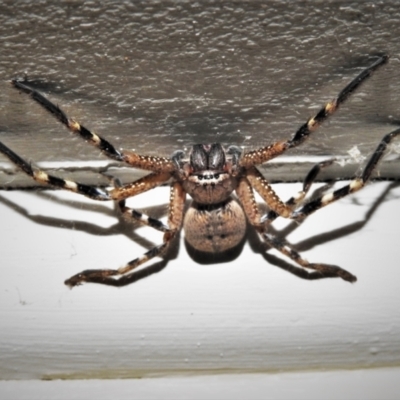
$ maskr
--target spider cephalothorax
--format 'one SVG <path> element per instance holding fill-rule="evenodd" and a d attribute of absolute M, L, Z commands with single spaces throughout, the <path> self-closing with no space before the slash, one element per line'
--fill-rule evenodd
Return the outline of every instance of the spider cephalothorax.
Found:
<path fill-rule="evenodd" d="M 208 253 L 221 253 L 231 249 L 236 246 L 243 240 L 246 230 L 246 218 L 240 205 L 232 196 L 238 185 L 239 172 L 238 163 L 240 154 L 238 148 L 230 148 L 226 151 L 219 142 L 210 145 L 198 144 L 192 147 L 188 164 L 184 163 L 182 169 L 188 171 L 187 175 L 183 177 L 182 184 L 184 190 L 193 200 L 185 216 L 183 224 L 186 241 L 196 250 Z"/>
<path fill-rule="evenodd" d="M 225 149 L 218 143 L 208 145 L 198 144 L 193 146 L 190 153 L 190 161 L 183 164 L 181 177 L 184 190 L 192 197 L 195 202 L 202 204 L 218 204 L 227 200 L 236 188 L 238 182 L 237 177 L 238 173 L 237 162 L 237 158 L 227 156 Z"/>
<path fill-rule="evenodd" d="M 72 287 L 88 281 L 117 286 L 127 285 L 134 280 L 134 269 L 151 259 L 164 254 L 180 230 L 184 228 L 186 241 L 197 251 L 212 254 L 220 254 L 232 249 L 244 240 L 248 223 L 252 226 L 267 245 L 276 249 L 302 267 L 297 274 L 310 280 L 327 277 L 340 277 L 347 281 L 354 282 L 356 277 L 338 266 L 308 262 L 284 240 L 277 237 L 267 228 L 278 217 L 302 220 L 320 208 L 361 189 L 368 180 L 378 164 L 391 140 L 400 134 L 400 128 L 384 136 L 361 174 L 345 186 L 305 203 L 304 199 L 321 168 L 327 167 L 333 163 L 333 159 L 327 160 L 316 165 L 305 178 L 302 190 L 295 196 L 284 202 L 279 198 L 263 175 L 255 167 L 266 162 L 301 144 L 378 68 L 387 62 L 388 58 L 385 54 L 363 71 L 344 88 L 334 100 L 329 102 L 297 130 L 291 139 L 276 142 L 253 151 L 243 152 L 237 146 L 230 146 L 225 150 L 221 144 L 198 144 L 193 146 L 187 158 L 183 150 L 176 151 L 170 158 L 141 155 L 131 151 L 118 150 L 109 142 L 70 118 L 60 108 L 25 83 L 14 79 L 12 85 L 29 95 L 74 133 L 101 150 L 105 156 L 133 167 L 151 171 L 149 175 L 130 183 L 109 188 L 100 188 L 59 178 L 33 167 L 0 141 L 0 151 L 24 172 L 40 183 L 75 192 L 99 201 L 116 201 L 122 214 L 128 219 L 150 226 L 164 233 L 163 243 L 151 249 L 140 257 L 134 259 L 120 269 L 86 270 L 68 279 L 65 283 Z M 124 200 L 168 182 L 171 186 L 168 219 L 167 224 L 126 206 Z M 262 215 L 254 196 L 256 190 L 269 208 L 266 214 Z M 192 204 L 185 210 L 186 193 L 192 198 Z"/>

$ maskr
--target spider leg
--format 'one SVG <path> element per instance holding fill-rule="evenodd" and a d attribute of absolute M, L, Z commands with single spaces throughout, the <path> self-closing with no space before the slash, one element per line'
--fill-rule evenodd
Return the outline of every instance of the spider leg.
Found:
<path fill-rule="evenodd" d="M 94 186 L 87 185 L 53 176 L 46 173 L 45 171 L 32 167 L 32 165 L 23 159 L 1 142 L 0 143 L 0 152 L 7 156 L 11 162 L 12 162 L 28 175 L 33 178 L 37 182 L 77 193 L 93 199 L 103 201 L 112 199 L 108 192 Z"/>
<path fill-rule="evenodd" d="M 349 98 L 351 94 L 355 91 L 371 76 L 374 71 L 383 65 L 388 61 L 388 56 L 384 55 L 378 59 L 375 63 L 365 69 L 345 87 L 333 101 L 329 102 L 322 108 L 319 111 L 315 116 L 310 119 L 298 129 L 293 138 L 288 141 L 289 148 L 295 147 L 303 143 L 313 131 L 314 131 L 329 117 Z"/>
<path fill-rule="evenodd" d="M 250 224 L 256 229 L 263 241 L 283 254 L 291 259 L 303 268 L 313 270 L 316 272 L 311 272 L 304 270 L 302 277 L 309 279 L 317 279 L 329 277 L 340 277 L 345 280 L 351 282 L 356 281 L 356 277 L 347 271 L 337 266 L 318 263 L 310 263 L 306 260 L 290 245 L 267 231 L 267 226 L 261 222 L 260 213 L 259 209 L 254 197 L 254 193 L 249 180 L 245 177 L 242 177 L 239 182 L 236 192 L 242 205 Z"/>
<path fill-rule="evenodd" d="M 123 161 L 123 156 L 119 151 L 115 149 L 113 145 L 93 132 L 92 132 L 74 120 L 68 117 L 60 108 L 38 92 L 25 85 L 24 83 L 15 79 L 11 81 L 14 87 L 30 95 L 33 100 L 35 101 L 51 114 L 60 122 L 66 126 L 69 130 L 78 135 L 91 144 L 98 148 L 108 157 L 118 161 Z"/>
<path fill-rule="evenodd" d="M 161 221 L 157 219 L 151 217 L 141 212 L 131 208 L 125 206 L 125 200 L 123 200 L 118 202 L 118 206 L 122 214 L 126 220 L 131 221 L 136 221 L 142 224 L 142 225 L 146 225 L 151 227 L 157 230 L 162 232 L 166 232 L 170 230 L 168 226 Z"/>
<path fill-rule="evenodd" d="M 246 172 L 246 182 L 254 188 L 260 195 L 272 211 L 282 217 L 288 218 L 292 211 L 292 205 L 285 203 L 281 200 L 268 182 L 260 172 L 254 167 L 249 167 Z"/>
<path fill-rule="evenodd" d="M 319 263 L 311 263 L 306 260 L 291 246 L 284 241 L 279 239 L 275 236 L 266 232 L 262 232 L 261 236 L 268 245 L 274 248 L 291 259 L 304 268 L 315 270 L 317 274 L 313 273 L 309 273 L 302 277 L 310 279 L 315 279 L 333 277 L 339 277 L 346 281 L 350 282 L 354 282 L 358 279 L 353 275 L 347 271 L 337 266 Z"/>
<path fill-rule="evenodd" d="M 247 168 L 256 165 L 261 164 L 273 158 L 278 156 L 290 148 L 296 147 L 301 144 L 329 117 L 343 104 L 356 89 L 371 76 L 373 72 L 388 61 L 388 55 L 383 55 L 374 63 L 365 69 L 342 90 L 335 99 L 327 103 L 324 107 L 319 110 L 315 116 L 311 118 L 301 126 L 290 140 L 277 142 L 273 144 L 256 150 L 245 153 L 240 160 L 240 165 Z"/>
<path fill-rule="evenodd" d="M 165 232 L 169 230 L 168 226 L 159 220 L 153 218 L 143 213 L 132 208 L 127 207 L 126 204 L 125 199 L 124 199 L 117 202 L 117 206 L 119 210 L 123 216 L 125 220 L 130 221 L 135 221 L 141 223 L 142 225 L 146 225 L 160 231 Z M 109 178 L 112 182 L 115 189 L 121 188 L 123 186 L 118 178 Z M 143 186 L 142 184 L 138 186 Z M 131 186 L 132 184 L 128 185 Z"/>
<path fill-rule="evenodd" d="M 112 286 L 123 286 L 131 282 L 133 272 L 136 268 L 153 258 L 164 254 L 167 250 L 181 228 L 183 217 L 183 213 L 185 201 L 185 193 L 180 183 L 176 182 L 171 186 L 170 199 L 170 205 L 168 219 L 168 226 L 166 230 L 161 229 L 164 233 L 163 243 L 154 247 L 139 257 L 129 262 L 123 267 L 118 269 L 96 270 L 86 270 L 73 276 L 65 281 L 65 284 L 71 287 L 79 285 L 85 282 L 99 283 Z"/>
<path fill-rule="evenodd" d="M 82 184 L 77 182 L 60 178 L 49 174 L 33 166 L 22 158 L 1 142 L 0 143 L 0 153 L 3 153 L 12 162 L 28 175 L 41 184 L 45 184 L 54 187 L 74 192 L 96 200 L 104 201 L 111 200 L 122 200 L 140 194 L 164 183 L 172 176 L 168 173 L 152 173 L 146 176 L 126 185 L 119 185 L 109 190 L 105 190 L 89 185 Z"/>
<path fill-rule="evenodd" d="M 171 171 L 175 170 L 175 164 L 171 159 L 162 157 L 148 156 L 142 156 L 130 151 L 125 150 L 121 151 L 117 150 L 110 142 L 88 129 L 73 119 L 68 117 L 63 110 L 53 103 L 40 93 L 26 85 L 24 82 L 15 79 L 11 81 L 12 85 L 21 91 L 30 95 L 32 99 L 40 105 L 71 131 L 79 136 L 83 139 L 99 149 L 103 154 L 111 159 L 124 162 L 134 167 L 147 170 L 156 171 Z"/>
<path fill-rule="evenodd" d="M 162 172 L 155 172 L 145 176 L 131 183 L 126 184 L 121 186 L 118 185 L 109 191 L 110 195 L 113 200 L 120 201 L 137 195 L 158 186 L 167 181 L 171 178 L 171 174 Z"/>
<path fill-rule="evenodd" d="M 333 159 L 326 160 L 314 165 L 307 175 L 303 183 L 303 189 L 294 196 L 287 200 L 285 204 L 293 209 L 297 206 L 302 203 L 307 194 L 316 178 L 322 169 L 332 165 L 336 158 L 331 158 Z M 273 222 L 280 215 L 276 212 L 271 210 L 260 219 L 263 224 L 269 224 Z"/>
<path fill-rule="evenodd" d="M 385 151 L 392 140 L 400 134 L 400 129 L 397 129 L 385 135 L 379 144 L 366 165 L 361 176 L 353 180 L 347 185 L 332 192 L 326 194 L 306 204 L 292 213 L 288 218 L 299 220 L 303 219 L 312 213 L 321 208 L 350 194 L 355 192 L 363 188 L 385 153 Z"/>

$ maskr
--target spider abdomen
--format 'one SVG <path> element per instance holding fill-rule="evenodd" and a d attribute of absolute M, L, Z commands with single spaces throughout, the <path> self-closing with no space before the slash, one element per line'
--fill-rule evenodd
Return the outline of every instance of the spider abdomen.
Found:
<path fill-rule="evenodd" d="M 196 250 L 208 253 L 221 253 L 237 246 L 244 238 L 246 231 L 246 217 L 241 207 L 236 200 L 231 197 L 223 203 L 210 205 L 204 205 L 193 202 L 187 211 L 184 221 L 185 240 Z"/>

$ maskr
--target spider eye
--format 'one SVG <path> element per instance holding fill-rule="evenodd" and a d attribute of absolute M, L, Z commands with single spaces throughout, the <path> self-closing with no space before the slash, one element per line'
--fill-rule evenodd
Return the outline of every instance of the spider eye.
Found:
<path fill-rule="evenodd" d="M 222 170 L 225 164 L 225 153 L 221 145 L 216 143 L 209 145 L 197 144 L 192 147 L 192 151 L 190 157 L 190 161 L 194 172 L 198 172 L 208 170 Z"/>

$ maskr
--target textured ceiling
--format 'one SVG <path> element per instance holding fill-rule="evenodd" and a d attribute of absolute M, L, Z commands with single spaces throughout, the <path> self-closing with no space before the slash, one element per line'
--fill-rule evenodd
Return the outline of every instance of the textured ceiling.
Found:
<path fill-rule="evenodd" d="M 34 161 L 103 160 L 96 150 L 76 139 L 27 97 L 12 89 L 8 82 L 13 77 L 26 77 L 35 87 L 61 106 L 69 114 L 119 147 L 135 149 L 139 153 L 169 155 L 176 149 L 186 149 L 195 143 L 221 142 L 225 145 L 235 144 L 249 149 L 291 136 L 299 125 L 339 92 L 347 82 L 384 51 L 391 54 L 391 62 L 374 75 L 349 102 L 304 145 L 290 154 L 313 155 L 345 155 L 355 144 L 366 157 L 381 139 L 400 119 L 399 25 L 400 3 L 396 1 L 369 2 L 326 1 L 292 2 L 281 1 L 167 2 L 72 1 L 60 3 L 52 1 L 22 2 L 2 1 L 0 5 L 0 139 L 25 157 Z M 295 171 L 288 169 L 278 180 L 296 180 Z M 387 174 L 396 174 L 396 163 Z"/>

